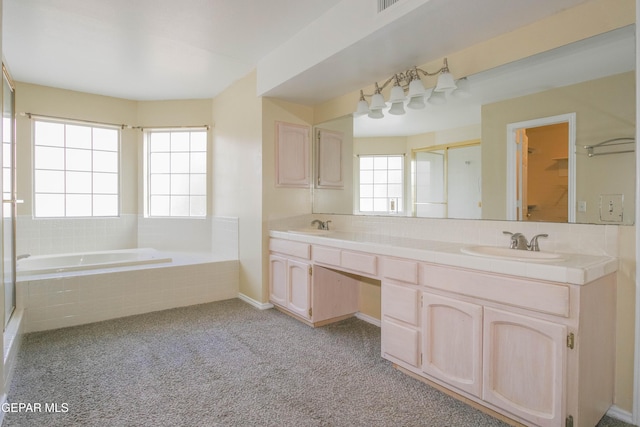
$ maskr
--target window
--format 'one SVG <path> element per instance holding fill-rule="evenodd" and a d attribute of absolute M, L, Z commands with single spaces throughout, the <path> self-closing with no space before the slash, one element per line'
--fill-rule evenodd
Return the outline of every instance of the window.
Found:
<path fill-rule="evenodd" d="M 119 215 L 119 150 L 120 130 L 114 127 L 96 126 L 66 122 L 34 120 L 34 217 L 113 217 Z"/>
<path fill-rule="evenodd" d="M 359 211 L 365 213 L 401 213 L 404 209 L 404 155 L 359 155 Z"/>
<path fill-rule="evenodd" d="M 146 195 L 145 199 L 147 216 L 154 217 L 205 217 L 207 212 L 207 131 L 203 129 L 177 130 L 151 130 L 146 132 L 145 144 L 146 160 Z"/>

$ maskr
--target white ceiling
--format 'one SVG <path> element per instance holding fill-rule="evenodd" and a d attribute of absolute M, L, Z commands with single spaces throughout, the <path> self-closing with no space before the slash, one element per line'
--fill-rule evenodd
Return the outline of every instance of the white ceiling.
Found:
<path fill-rule="evenodd" d="M 35 0 L 3 0 L 3 52 L 14 80 L 136 100 L 211 98 L 256 67 L 258 60 L 288 39 L 341 0 Z"/>
<path fill-rule="evenodd" d="M 3 0 L 3 53 L 14 80 L 136 100 L 211 98 L 258 66 L 260 60 L 316 22 L 318 46 L 305 46 L 304 50 L 321 51 L 322 35 L 339 30 L 321 17 L 326 17 L 332 8 L 352 6 L 355 0 L 8 0 Z M 334 94 L 356 90 L 398 69 L 427 62 L 461 48 L 572 7 L 587 0 L 482 0 L 401 0 L 392 8 L 412 7 L 416 12 L 408 14 L 331 54 L 270 90 L 266 94 L 313 104 Z M 292 70 L 299 56 L 294 51 L 282 66 Z M 354 11 L 353 22 L 372 10 L 375 0 L 370 0 L 372 7 Z"/>

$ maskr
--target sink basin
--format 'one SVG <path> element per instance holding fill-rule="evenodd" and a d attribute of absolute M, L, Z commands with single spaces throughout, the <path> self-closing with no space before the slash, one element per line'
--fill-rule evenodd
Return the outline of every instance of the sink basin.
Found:
<path fill-rule="evenodd" d="M 288 230 L 288 232 L 293 233 L 309 235 L 313 235 L 320 236 L 329 234 L 332 232 L 329 230 L 314 229 L 308 228 L 310 229 L 300 229 Z"/>
<path fill-rule="evenodd" d="M 461 252 L 471 255 L 512 260 L 534 262 L 547 262 L 560 261 L 564 259 L 560 254 L 555 253 L 520 250 L 502 247 L 486 246 L 469 246 L 461 248 Z"/>

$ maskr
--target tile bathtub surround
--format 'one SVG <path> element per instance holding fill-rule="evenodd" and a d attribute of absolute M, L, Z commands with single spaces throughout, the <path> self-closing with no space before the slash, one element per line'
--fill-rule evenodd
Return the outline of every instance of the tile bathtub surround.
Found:
<path fill-rule="evenodd" d="M 539 243 L 542 251 L 597 255 L 618 256 L 618 229 L 625 226 L 609 225 L 571 224 L 482 220 L 467 220 L 377 216 L 309 214 L 291 218 L 270 221 L 269 229 L 286 230 L 296 228 L 308 228 L 312 219 L 331 220 L 331 229 L 417 239 L 475 245 L 508 246 L 510 237 L 503 235 L 503 231 L 521 232 L 529 239 L 537 234 L 548 234 L 549 238 L 540 238 Z"/>
<path fill-rule="evenodd" d="M 17 306 L 25 309 L 25 332 L 30 332 L 71 326 L 149 312 L 233 298 L 237 297 L 239 290 L 238 261 L 234 260 L 125 271 L 107 272 L 77 276 L 63 277 L 17 282 Z"/>
<path fill-rule="evenodd" d="M 35 255 L 110 250 L 137 247 L 137 215 L 125 215 L 115 218 L 84 218 L 36 219 L 29 216 L 23 215 L 17 217 L 17 254 L 27 254 Z"/>
<path fill-rule="evenodd" d="M 53 219 L 35 219 L 30 216 L 19 216 L 17 222 L 17 254 L 43 255 L 48 254 L 86 252 L 144 247 L 150 247 L 161 250 L 191 252 L 211 252 L 229 259 L 236 259 L 238 250 L 238 219 L 229 217 L 210 217 L 198 219 L 172 218 L 158 218 L 150 219 L 135 215 L 122 215 L 117 218 L 75 218 Z"/>

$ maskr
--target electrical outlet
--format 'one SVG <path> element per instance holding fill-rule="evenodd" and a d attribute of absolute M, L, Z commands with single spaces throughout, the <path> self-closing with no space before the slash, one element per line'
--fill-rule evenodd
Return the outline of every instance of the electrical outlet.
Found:
<path fill-rule="evenodd" d="M 623 194 L 604 194 L 600 196 L 600 220 L 604 222 L 622 222 L 623 218 Z"/>

